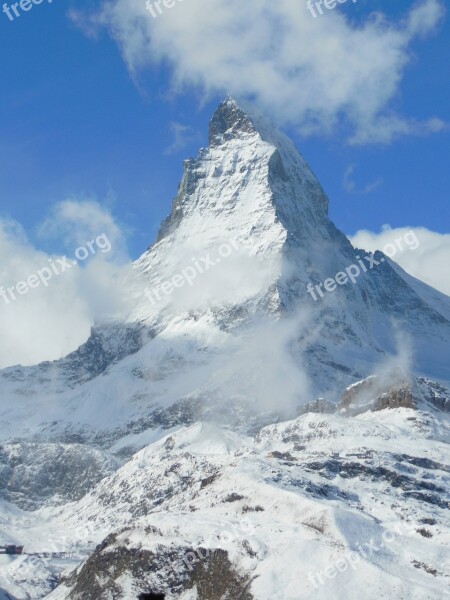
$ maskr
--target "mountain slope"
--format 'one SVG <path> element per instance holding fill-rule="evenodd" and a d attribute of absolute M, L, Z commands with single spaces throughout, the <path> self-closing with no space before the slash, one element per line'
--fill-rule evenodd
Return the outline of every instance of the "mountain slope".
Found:
<path fill-rule="evenodd" d="M 191 600 L 235 600 L 234 586 L 250 600 L 300 600 L 312 598 L 407 598 L 437 600 L 449 596 L 450 561 L 448 524 L 450 467 L 448 463 L 448 424 L 442 424 L 432 414 L 403 408 L 347 418 L 341 416 L 307 414 L 295 420 L 266 427 L 255 437 L 242 436 L 206 423 L 182 429 L 137 452 L 121 469 L 98 484 L 85 498 L 62 509 L 37 513 L 32 528 L 22 516 L 10 530 L 31 540 L 30 550 L 37 550 L 43 535 L 59 549 L 84 551 L 93 544 L 84 536 L 77 542 L 77 531 L 89 530 L 89 540 L 100 542 L 95 551 L 71 574 L 66 571 L 60 586 L 48 596 L 49 600 L 134 599 L 141 591 L 165 592 L 167 600 L 183 598 Z M 55 557 L 47 566 L 48 573 L 60 573 L 65 562 Z M 16 578 L 25 568 L 16 567 Z M 216 586 L 226 581 L 225 589 Z"/>
<path fill-rule="evenodd" d="M 298 405 L 322 395 L 335 402 L 346 385 L 387 364 L 402 362 L 405 369 L 445 382 L 450 381 L 450 299 L 411 277 L 380 252 L 370 258 L 379 264 L 358 277 L 314 302 L 306 285 L 320 283 L 358 262 L 365 253 L 352 247 L 347 239 L 328 219 L 328 201 L 319 183 L 291 142 L 261 117 L 243 110 L 232 98 L 224 101 L 211 120 L 209 147 L 200 151 L 198 158 L 186 161 L 184 175 L 170 215 L 162 225 L 157 242 L 135 263 L 126 288 L 131 300 L 127 324 L 99 325 L 86 346 L 66 359 L 30 368 L 5 369 L 0 375 L 3 394 L 0 411 L 7 425 L 5 436 L 73 441 L 97 438 L 111 439 L 146 425 L 175 423 L 171 410 L 185 415 L 191 423 L 193 409 L 206 401 L 206 412 L 225 401 L 242 407 L 242 397 L 247 397 L 249 412 L 293 414 Z M 280 382 L 292 381 L 280 399 Z"/>

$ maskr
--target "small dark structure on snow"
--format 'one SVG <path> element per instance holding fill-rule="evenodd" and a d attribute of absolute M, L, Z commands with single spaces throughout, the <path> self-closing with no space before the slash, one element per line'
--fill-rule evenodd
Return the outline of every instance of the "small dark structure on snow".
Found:
<path fill-rule="evenodd" d="M 24 546 L 17 546 L 13 544 L 8 544 L 6 545 L 0 546 L 0 554 L 17 555 L 19 555 L 23 553 Z"/>
<path fill-rule="evenodd" d="M 373 451 L 367 451 L 363 452 L 359 452 L 350 454 L 347 454 L 347 457 L 355 457 L 361 459 L 372 459 L 373 457 Z"/>
<path fill-rule="evenodd" d="M 138 596 L 138 600 L 165 600 L 165 595 L 161 593 L 154 593 L 151 592 L 147 593 L 142 593 Z"/>

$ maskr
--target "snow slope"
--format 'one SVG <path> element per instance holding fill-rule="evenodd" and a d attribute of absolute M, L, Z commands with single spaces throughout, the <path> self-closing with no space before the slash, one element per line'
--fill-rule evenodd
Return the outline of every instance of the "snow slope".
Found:
<path fill-rule="evenodd" d="M 436 600 L 449 596 L 450 562 L 448 512 L 450 508 L 449 425 L 440 423 L 433 415 L 406 409 L 397 409 L 348 419 L 334 415 L 305 415 L 295 420 L 266 427 L 254 438 L 243 437 L 202 422 L 176 432 L 140 451 L 112 477 L 107 478 L 82 500 L 54 516 L 54 527 L 70 531 L 92 522 L 104 535 L 116 531 L 114 538 L 96 550 L 107 564 L 110 581 L 116 581 L 121 598 L 133 599 L 144 589 L 163 590 L 171 600 L 190 589 L 192 569 L 201 567 L 208 553 L 224 550 L 240 574 L 252 582 L 247 592 L 257 600 L 297 600 L 311 598 L 407 598 Z M 159 556 L 172 553 L 156 570 L 140 577 L 132 576 L 133 558 L 128 561 L 126 570 L 117 575 L 108 557 L 122 547 Z M 92 558 L 78 569 L 71 585 L 62 585 L 47 597 L 53 600 L 65 600 L 80 581 L 90 581 L 86 569 Z M 370 458 L 358 458 L 350 455 L 369 448 L 375 454 Z M 446 443 L 432 439 L 441 436 L 444 427 Z M 327 567 L 339 566 L 326 577 Z M 213 600 L 200 593 L 199 600 Z"/>

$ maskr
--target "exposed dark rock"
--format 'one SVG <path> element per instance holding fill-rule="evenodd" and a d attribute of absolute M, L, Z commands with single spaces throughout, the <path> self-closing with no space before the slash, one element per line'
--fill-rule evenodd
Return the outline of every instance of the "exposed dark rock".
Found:
<path fill-rule="evenodd" d="M 369 410 L 378 411 L 390 408 L 414 408 L 416 405 L 414 401 L 410 384 L 407 378 L 401 372 L 395 372 L 384 378 L 376 376 L 372 376 L 347 388 L 342 394 L 341 399 L 340 408 L 352 415 Z"/>
<path fill-rule="evenodd" d="M 265 510 L 262 506 L 258 505 L 254 507 L 251 507 L 247 505 L 246 505 L 242 508 L 242 512 L 244 513 L 253 512 L 262 512 Z"/>
<path fill-rule="evenodd" d="M 189 589 L 196 588 L 198 600 L 254 600 L 249 590 L 252 580 L 249 575 L 239 574 L 231 562 L 226 551 L 218 549 L 214 550 L 202 548 L 179 548 L 175 550 L 161 546 L 156 553 L 137 547 L 125 547 L 119 542 L 128 531 L 126 531 L 108 536 L 89 558 L 67 578 L 62 582 L 70 589 L 69 598 L 73 600 L 97 600 L 104 598 L 125 599 L 127 592 L 122 588 L 123 578 L 131 581 L 137 597 L 141 594 L 169 594 L 178 595 Z M 191 555 L 196 560 L 187 560 Z"/>
<path fill-rule="evenodd" d="M 308 403 L 301 407 L 299 414 L 300 415 L 307 413 L 332 414 L 336 412 L 337 405 L 323 398 L 319 398 L 315 400 Z"/>
<path fill-rule="evenodd" d="M 215 480 L 218 476 L 217 474 L 214 474 L 206 478 L 204 478 L 201 482 L 201 489 L 202 489 L 207 486 L 214 482 Z"/>
<path fill-rule="evenodd" d="M 400 371 L 396 370 L 382 377 L 372 376 L 349 387 L 344 391 L 341 397 L 340 408 L 351 416 L 369 410 L 376 411 L 399 408 L 419 409 L 431 404 L 435 408 L 450 413 L 450 401 L 449 392 L 442 386 L 435 382 L 430 381 L 423 378 L 411 379 Z"/>
<path fill-rule="evenodd" d="M 63 370 L 68 383 L 73 385 L 90 380 L 105 372 L 109 367 L 127 356 L 134 354 L 153 336 L 152 332 L 138 324 L 124 325 L 103 326 L 99 328 L 93 328 L 87 342 L 63 359 L 54 363 L 42 363 L 41 367 L 56 365 Z"/>
<path fill-rule="evenodd" d="M 415 408 L 416 405 L 413 398 L 413 395 L 410 388 L 406 386 L 404 386 L 397 389 L 394 388 L 382 394 L 376 399 L 372 409 L 374 411 L 378 411 L 386 409 L 401 408 Z"/>
<path fill-rule="evenodd" d="M 434 461 L 424 457 L 415 457 L 404 454 L 399 455 L 393 455 L 394 458 L 400 461 L 405 461 L 417 467 L 423 468 L 429 470 L 441 470 L 450 473 L 450 466 L 445 464 Z"/>
<path fill-rule="evenodd" d="M 253 600 L 253 595 L 248 591 L 253 580 L 248 576 L 242 576 L 237 573 L 224 550 L 217 550 L 209 559 L 197 562 L 192 573 L 188 588 L 197 586 L 197 596 L 198 600 Z"/>
<path fill-rule="evenodd" d="M 366 477 L 372 480 L 388 481 L 392 487 L 402 489 L 409 497 L 413 497 L 428 504 L 432 504 L 444 509 L 450 508 L 450 502 L 445 499 L 446 489 L 423 479 L 418 479 L 381 466 L 375 467 L 369 464 L 365 464 L 354 462 L 335 461 L 334 460 L 308 462 L 305 467 L 314 471 L 318 471 L 320 474 L 328 479 L 334 479 L 338 474 L 342 478 Z"/>
<path fill-rule="evenodd" d="M 424 570 L 428 573 L 434 576 L 438 574 L 437 570 L 422 562 L 416 561 L 418 560 L 413 560 L 412 563 L 413 564 L 415 568 Z"/>
<path fill-rule="evenodd" d="M 437 523 L 436 519 L 427 517 L 425 518 L 418 519 L 421 524 L 434 525 Z"/>
<path fill-rule="evenodd" d="M 428 530 L 424 528 L 421 528 L 416 530 L 419 534 L 426 538 L 432 538 L 433 536 L 433 534 Z"/>
<path fill-rule="evenodd" d="M 294 457 L 288 452 L 284 452 L 276 451 L 277 450 L 269 452 L 268 457 L 291 462 L 298 460 Z"/>
<path fill-rule="evenodd" d="M 233 492 L 234 493 L 229 494 L 224 500 L 224 502 L 230 503 L 242 500 L 243 498 L 244 500 L 244 496 L 241 495 Z"/>
<path fill-rule="evenodd" d="M 210 122 L 209 129 L 209 144 L 212 146 L 223 143 L 224 140 L 231 139 L 238 136 L 242 133 L 255 133 L 256 129 L 249 116 L 229 97 L 219 105 Z"/>
<path fill-rule="evenodd" d="M 436 408 L 445 412 L 450 412 L 450 398 L 448 390 L 438 383 L 424 378 L 419 378 L 419 382 L 421 385 L 422 394 L 424 399 Z"/>

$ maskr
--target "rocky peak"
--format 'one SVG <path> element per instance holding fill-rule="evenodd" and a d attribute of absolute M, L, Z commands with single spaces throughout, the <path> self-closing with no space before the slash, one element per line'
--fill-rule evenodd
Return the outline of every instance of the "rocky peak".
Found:
<path fill-rule="evenodd" d="M 184 173 L 169 216 L 163 223 L 157 238 L 157 242 L 177 231 L 184 221 L 191 237 L 198 226 L 203 230 L 203 223 L 206 218 L 222 221 L 225 229 L 237 237 L 263 231 L 267 239 L 260 244 L 266 247 L 275 239 L 280 240 L 287 233 L 305 239 L 317 235 L 317 231 L 328 227 L 328 199 L 308 165 L 289 138 L 281 132 L 255 108 L 228 98 L 221 102 L 211 119 L 209 129 L 209 146 L 200 150 L 198 157 L 185 160 Z M 187 224 L 191 215 L 193 223 Z M 276 231 L 268 232 L 274 227 Z"/>
<path fill-rule="evenodd" d="M 220 145 L 224 141 L 237 137 L 243 133 L 256 134 L 256 128 L 250 117 L 239 105 L 233 98 L 229 97 L 221 103 L 213 115 L 210 122 L 209 129 L 209 142 L 210 146 Z"/>

